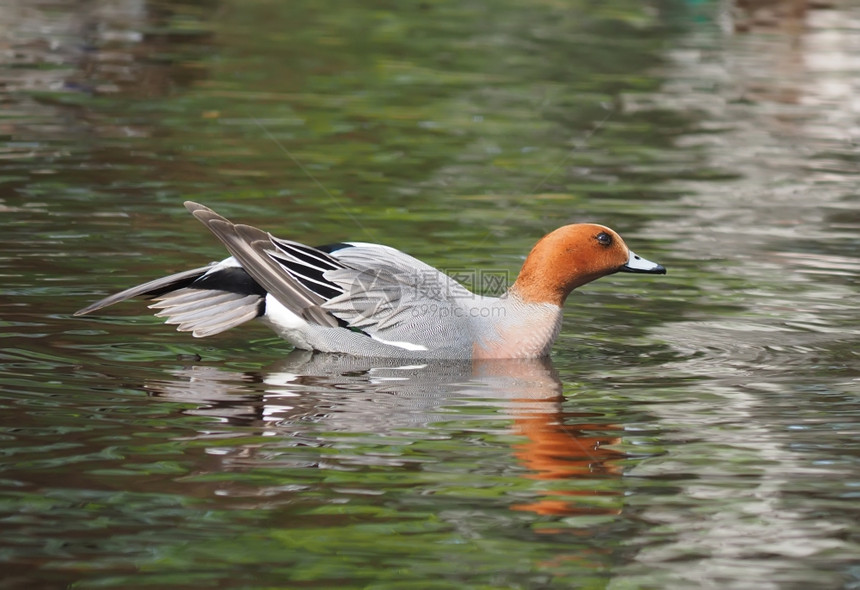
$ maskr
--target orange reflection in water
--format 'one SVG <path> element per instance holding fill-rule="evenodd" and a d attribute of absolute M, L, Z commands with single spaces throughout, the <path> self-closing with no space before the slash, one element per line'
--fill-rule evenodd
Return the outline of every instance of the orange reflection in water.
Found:
<path fill-rule="evenodd" d="M 539 480 L 593 480 L 608 477 L 621 477 L 621 467 L 615 462 L 626 457 L 624 453 L 610 447 L 619 443 L 621 438 L 602 434 L 617 427 L 611 424 L 585 423 L 567 424 L 564 418 L 585 417 L 581 414 L 564 414 L 559 411 L 555 413 L 530 413 L 518 415 L 515 419 L 516 432 L 526 437 L 526 441 L 515 446 L 514 454 L 531 473 L 524 477 Z M 512 509 L 530 511 L 544 515 L 619 514 L 620 507 L 605 507 L 578 500 L 598 496 L 617 496 L 621 493 L 608 491 L 594 484 L 583 488 L 558 489 L 548 490 L 547 494 L 556 498 L 544 498 L 530 503 L 513 505 Z"/>
<path fill-rule="evenodd" d="M 483 361 L 473 366 L 474 376 L 494 385 L 497 390 L 505 390 L 512 396 L 509 412 L 514 422 L 513 431 L 526 439 L 513 447 L 513 454 L 530 473 L 523 476 L 530 479 L 561 482 L 578 480 L 582 482 L 567 487 L 559 486 L 545 491 L 547 497 L 531 502 L 511 505 L 511 509 L 529 511 L 543 515 L 587 515 L 618 514 L 621 510 L 618 505 L 606 506 L 607 502 L 593 499 L 600 496 L 618 496 L 622 493 L 611 490 L 606 480 L 620 477 L 622 469 L 618 461 L 628 456 L 612 447 L 622 440 L 613 434 L 621 428 L 617 425 L 576 420 L 594 420 L 600 414 L 562 411 L 563 394 L 561 381 L 551 363 L 545 359 L 524 361 Z"/>

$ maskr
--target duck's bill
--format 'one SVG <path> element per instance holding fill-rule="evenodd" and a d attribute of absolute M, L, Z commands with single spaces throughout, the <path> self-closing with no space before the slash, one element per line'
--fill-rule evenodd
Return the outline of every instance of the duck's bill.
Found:
<path fill-rule="evenodd" d="M 666 270 L 664 266 L 650 261 L 643 258 L 630 251 L 628 262 L 624 265 L 620 267 L 619 271 L 624 272 L 637 273 L 666 274 Z"/>

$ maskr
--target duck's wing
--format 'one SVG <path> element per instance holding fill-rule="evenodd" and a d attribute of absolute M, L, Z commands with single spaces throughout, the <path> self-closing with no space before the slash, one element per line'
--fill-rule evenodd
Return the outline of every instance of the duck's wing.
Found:
<path fill-rule="evenodd" d="M 323 273 L 340 269 L 343 265 L 324 252 L 299 243 L 275 238 L 268 233 L 248 225 L 232 223 L 205 206 L 189 201 L 184 206 L 219 239 L 247 273 L 267 292 L 278 300 L 281 304 L 309 322 L 322 326 L 336 327 L 341 323 L 320 306 L 323 302 L 342 293 L 338 285 L 324 278 Z"/>
<path fill-rule="evenodd" d="M 247 273 L 283 305 L 307 321 L 326 327 L 348 327 L 359 330 L 374 338 L 387 341 L 416 336 L 444 331 L 448 323 L 463 316 L 463 304 L 477 297 L 456 281 L 438 270 L 394 248 L 377 244 L 352 242 L 314 248 L 292 241 L 280 239 L 251 226 L 233 223 L 204 206 L 186 201 L 187 209 L 218 237 Z"/>
<path fill-rule="evenodd" d="M 359 272 L 374 272 L 395 277 L 404 284 L 420 286 L 425 295 L 435 299 L 473 297 L 475 295 L 450 276 L 416 258 L 394 248 L 378 244 L 359 242 L 349 242 L 341 245 L 350 247 L 340 248 L 330 253 L 343 265 Z"/>
<path fill-rule="evenodd" d="M 396 249 L 376 244 L 353 242 L 331 253 L 344 267 L 324 272 L 324 278 L 338 285 L 343 293 L 323 303 L 322 308 L 343 321 L 350 327 L 360 330 L 377 340 L 419 349 L 439 346 L 448 339 L 466 337 L 463 331 L 468 322 L 468 309 L 478 296 L 444 273 Z M 458 342 L 448 341 L 451 346 L 458 346 Z"/>

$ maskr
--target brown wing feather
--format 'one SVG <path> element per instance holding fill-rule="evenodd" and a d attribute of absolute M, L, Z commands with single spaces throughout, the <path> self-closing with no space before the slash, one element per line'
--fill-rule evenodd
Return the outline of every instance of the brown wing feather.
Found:
<path fill-rule="evenodd" d="M 251 226 L 233 223 L 206 207 L 188 200 L 184 206 L 217 237 L 251 277 L 288 309 L 307 320 L 323 326 L 338 327 L 338 321 L 319 306 L 326 300 L 305 287 L 291 276 L 267 254 L 266 250 L 274 247 L 269 234 Z"/>

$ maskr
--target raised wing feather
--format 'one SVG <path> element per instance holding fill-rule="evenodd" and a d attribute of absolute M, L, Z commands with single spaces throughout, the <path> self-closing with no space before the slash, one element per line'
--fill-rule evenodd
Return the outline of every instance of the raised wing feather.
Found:
<path fill-rule="evenodd" d="M 189 201 L 184 204 L 193 215 L 215 234 L 246 271 L 270 294 L 286 307 L 307 320 L 322 326 L 337 327 L 339 322 L 319 306 L 328 298 L 311 288 L 298 277 L 290 273 L 284 263 L 278 257 L 283 254 L 284 249 L 279 247 L 289 243 L 282 240 L 277 241 L 269 234 L 251 226 L 233 223 L 222 217 L 207 207 Z M 320 258 L 328 256 L 320 252 Z"/>

